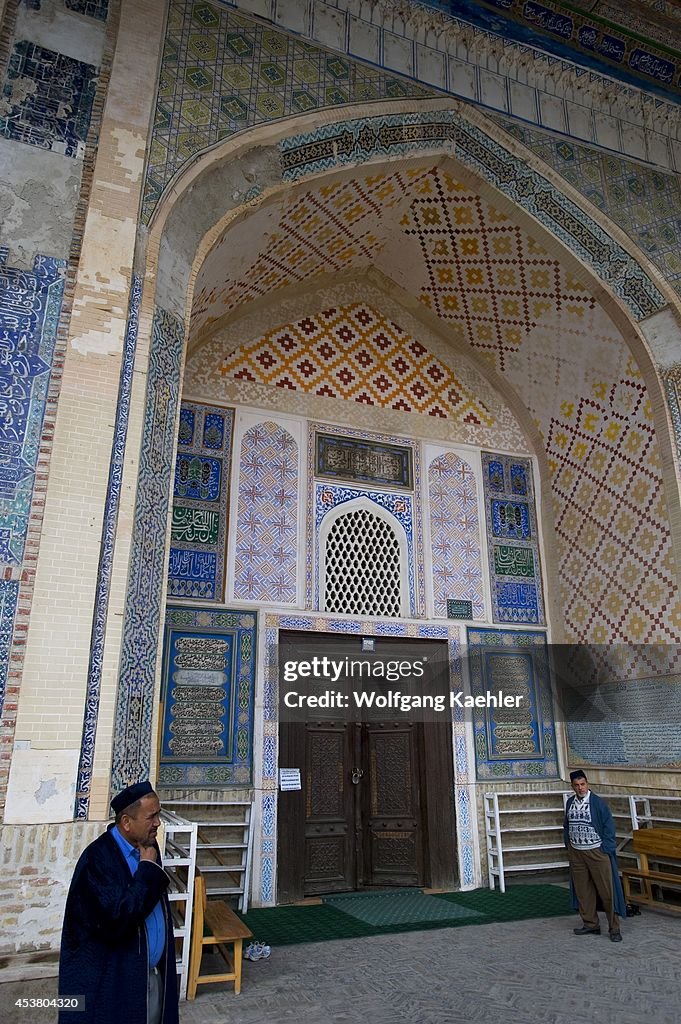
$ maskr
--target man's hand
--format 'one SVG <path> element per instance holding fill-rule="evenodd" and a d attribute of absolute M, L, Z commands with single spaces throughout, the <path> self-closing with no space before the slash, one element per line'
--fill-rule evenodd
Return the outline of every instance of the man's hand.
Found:
<path fill-rule="evenodd" d="M 156 850 L 154 845 L 139 845 L 140 861 L 149 861 L 156 862 Z"/>

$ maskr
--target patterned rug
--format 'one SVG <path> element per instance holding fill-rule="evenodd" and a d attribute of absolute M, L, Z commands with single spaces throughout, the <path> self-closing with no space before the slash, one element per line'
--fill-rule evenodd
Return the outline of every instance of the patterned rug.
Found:
<path fill-rule="evenodd" d="M 423 930 L 573 914 L 567 888 L 553 885 L 515 885 L 507 888 L 505 894 L 487 889 L 430 895 L 414 889 L 379 893 L 352 893 L 328 897 L 320 905 L 290 906 L 250 910 L 244 917 L 256 940 L 275 946 Z"/>
<path fill-rule="evenodd" d="M 478 912 L 470 908 L 449 903 L 413 890 L 400 893 L 383 893 L 375 894 L 363 893 L 324 898 L 324 903 L 369 925 L 384 929 L 398 925 L 443 922 L 449 924 L 453 918 L 473 918 L 481 916 Z"/>

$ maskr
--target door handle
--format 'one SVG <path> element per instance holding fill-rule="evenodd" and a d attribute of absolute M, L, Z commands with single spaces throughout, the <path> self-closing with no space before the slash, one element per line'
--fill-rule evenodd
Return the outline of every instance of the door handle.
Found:
<path fill-rule="evenodd" d="M 363 776 L 364 772 L 363 770 L 355 767 L 352 771 L 351 778 L 353 784 L 355 785 L 359 784 L 360 781 Z"/>

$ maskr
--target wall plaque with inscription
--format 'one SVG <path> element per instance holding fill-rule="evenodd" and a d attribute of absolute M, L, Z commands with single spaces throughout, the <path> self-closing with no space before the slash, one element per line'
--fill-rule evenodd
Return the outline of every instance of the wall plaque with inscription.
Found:
<path fill-rule="evenodd" d="M 318 433 L 315 439 L 316 465 L 316 476 L 371 483 L 409 489 L 413 489 L 412 448 L 376 442 L 359 440 L 341 436 Z"/>
<path fill-rule="evenodd" d="M 446 605 L 447 609 L 447 617 L 451 619 L 460 619 L 469 620 L 473 618 L 473 604 L 471 600 L 457 599 L 447 599 Z"/>

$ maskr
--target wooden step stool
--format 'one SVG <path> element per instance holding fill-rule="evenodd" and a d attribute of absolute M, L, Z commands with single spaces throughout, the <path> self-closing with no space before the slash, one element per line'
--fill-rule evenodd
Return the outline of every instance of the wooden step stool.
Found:
<path fill-rule="evenodd" d="M 242 955 L 242 940 L 252 938 L 252 932 L 224 901 L 207 901 L 204 878 L 197 872 L 195 879 L 192 938 L 187 991 L 187 1000 L 195 999 L 197 985 L 233 981 L 235 994 L 239 994 L 241 985 Z M 231 971 L 227 973 L 200 974 L 203 949 L 207 946 L 216 946 Z"/>

